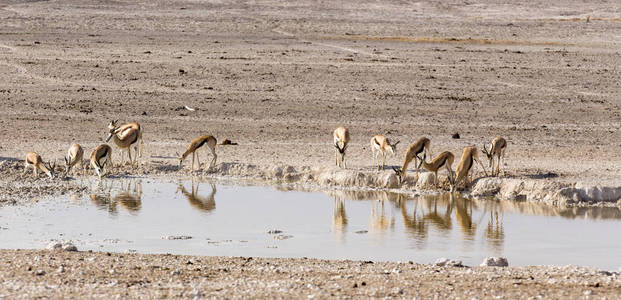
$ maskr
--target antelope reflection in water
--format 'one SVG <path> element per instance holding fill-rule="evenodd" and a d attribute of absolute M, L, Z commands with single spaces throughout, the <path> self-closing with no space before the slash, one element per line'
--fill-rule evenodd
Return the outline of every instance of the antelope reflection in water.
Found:
<path fill-rule="evenodd" d="M 477 206 L 474 200 L 469 200 L 459 196 L 454 196 L 450 193 L 446 193 L 441 195 L 425 195 L 417 197 L 413 201 L 413 212 L 410 214 L 407 209 L 407 205 L 405 201 L 400 203 L 401 212 L 406 231 L 417 241 L 419 247 L 424 246 L 429 235 L 429 229 L 433 228 L 441 234 L 448 235 L 453 229 L 453 221 L 459 227 L 465 241 L 473 241 L 476 236 L 478 225 L 487 213 L 489 207 L 490 220 L 485 232 L 485 238 L 492 248 L 502 250 L 504 242 L 504 230 L 502 220 L 502 209 L 497 206 L 486 206 L 479 221 L 473 221 L 474 210 Z"/>
<path fill-rule="evenodd" d="M 200 182 L 196 182 L 196 187 L 193 179 L 191 185 L 191 192 L 188 192 L 184 185 L 179 182 L 177 191 L 181 191 L 181 192 L 186 198 L 192 207 L 202 211 L 209 212 L 216 208 L 215 196 L 216 192 L 216 185 L 210 182 L 211 191 L 207 197 L 205 197 L 198 195 L 199 190 Z"/>
<path fill-rule="evenodd" d="M 125 183 L 122 179 L 119 182 L 119 189 L 113 191 L 113 183 L 108 187 L 100 187 L 101 192 L 88 194 L 92 203 L 99 208 L 106 210 L 112 215 L 118 214 L 117 205 L 122 207 L 129 212 L 133 214 L 137 213 L 141 209 L 142 199 L 142 183 L 138 180 L 130 180 Z"/>
<path fill-rule="evenodd" d="M 334 203 L 332 223 L 332 228 L 336 238 L 340 241 L 344 241 L 345 237 L 346 227 L 347 229 L 348 220 L 345 209 L 345 202 L 341 196 L 334 195 Z"/>

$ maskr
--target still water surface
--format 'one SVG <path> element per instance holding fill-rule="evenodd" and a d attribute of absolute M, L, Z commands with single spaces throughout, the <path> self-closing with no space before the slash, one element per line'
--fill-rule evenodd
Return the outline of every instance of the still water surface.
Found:
<path fill-rule="evenodd" d="M 237 186 L 188 181 L 179 183 L 144 179 L 104 180 L 104 184 L 93 184 L 89 195 L 58 198 L 28 205 L 0 208 L 0 248 L 43 248 L 52 239 L 71 240 L 82 250 L 209 255 L 283 257 L 303 257 L 431 263 L 441 256 L 461 260 L 468 265 L 477 265 L 487 256 L 506 256 L 511 265 L 583 265 L 615 270 L 621 266 L 621 211 L 617 208 L 557 208 L 507 201 L 470 200 L 448 195 L 412 197 L 383 191 L 361 192 L 346 191 L 314 192 L 284 191 L 267 187 Z M 273 230 L 283 231 L 278 233 L 268 233 Z"/>

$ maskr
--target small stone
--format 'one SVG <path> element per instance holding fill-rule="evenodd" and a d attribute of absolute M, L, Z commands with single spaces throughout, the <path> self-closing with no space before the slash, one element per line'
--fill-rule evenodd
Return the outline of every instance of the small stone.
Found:
<path fill-rule="evenodd" d="M 65 268 L 62 264 L 61 267 L 60 265 L 56 271 L 58 273 L 63 273 L 65 272 Z"/>
<path fill-rule="evenodd" d="M 35 275 L 40 276 L 42 276 L 46 274 L 47 273 L 43 270 L 37 270 L 35 273 Z"/>
<path fill-rule="evenodd" d="M 181 271 L 179 270 L 175 270 L 171 272 L 171 276 L 172 274 L 173 276 L 176 275 L 180 275 L 181 273 Z"/>
<path fill-rule="evenodd" d="M 592 290 L 586 290 L 582 293 L 586 296 L 588 296 L 593 294 Z"/>
<path fill-rule="evenodd" d="M 267 233 L 270 234 L 278 234 L 284 232 L 278 229 L 271 229 L 273 230 L 268 230 Z"/>
<path fill-rule="evenodd" d="M 274 239 L 279 240 L 284 240 L 288 239 L 293 238 L 293 235 L 286 235 L 280 234 L 275 236 L 274 235 Z"/>
<path fill-rule="evenodd" d="M 508 261 L 506 258 L 500 257 L 487 257 L 481 264 L 480 266 L 488 266 L 503 267 L 507 267 L 508 265 Z"/>
<path fill-rule="evenodd" d="M 192 239 L 192 237 L 191 236 L 179 235 L 172 235 L 170 236 L 163 236 L 162 239 L 171 240 L 185 240 Z"/>

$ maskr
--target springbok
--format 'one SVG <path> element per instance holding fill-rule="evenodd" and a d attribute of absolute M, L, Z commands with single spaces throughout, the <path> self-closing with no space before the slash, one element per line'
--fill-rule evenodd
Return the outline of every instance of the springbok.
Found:
<path fill-rule="evenodd" d="M 111 147 L 106 144 L 101 144 L 95 148 L 92 152 L 90 156 L 90 164 L 94 169 L 100 180 L 104 172 L 104 169 L 107 163 L 111 163 L 111 157 L 112 151 Z"/>
<path fill-rule="evenodd" d="M 489 152 L 484 143 L 482 152 L 486 155 L 489 161 L 489 166 L 491 169 L 491 176 L 498 176 L 499 172 L 500 172 L 501 160 L 504 160 L 504 155 L 507 144 L 506 140 L 501 137 L 497 137 L 493 139 L 490 148 Z M 496 159 L 496 172 L 494 175 L 494 156 Z M 503 172 L 504 175 L 504 169 Z"/>
<path fill-rule="evenodd" d="M 417 181 L 420 167 L 425 160 L 427 156 L 431 157 L 430 140 L 425 137 L 421 137 L 408 147 L 408 148 L 405 154 L 403 164 L 401 168 L 397 168 L 393 167 L 393 169 L 397 175 L 399 179 L 399 184 L 405 180 L 407 168 L 413 158 L 417 173 Z M 423 152 L 423 158 L 420 158 L 418 155 Z M 420 160 L 420 163 L 417 161 Z"/>
<path fill-rule="evenodd" d="M 137 160 L 138 156 L 141 156 L 142 150 L 142 129 L 139 123 L 134 122 L 118 126 L 117 125 L 118 120 L 113 120 L 108 124 L 109 134 L 106 140 L 107 143 L 112 137 L 114 142 L 121 150 L 127 149 L 128 154 L 129 162 L 132 166 Z M 136 144 L 138 145 L 134 146 L 135 152 L 135 158 L 136 159 L 132 160 L 131 153 L 131 145 Z M 120 159 L 122 162 L 122 153 Z"/>
<path fill-rule="evenodd" d="M 473 165 L 473 161 L 477 162 L 483 170 L 487 177 L 487 173 L 483 165 L 480 161 L 478 157 L 478 149 L 474 146 L 469 146 L 463 149 L 463 153 L 456 172 L 456 176 L 455 180 L 451 184 L 451 192 L 454 191 L 458 184 L 463 180 L 465 181 L 465 185 L 473 181 L 468 179 L 468 176 Z"/>
<path fill-rule="evenodd" d="M 382 159 L 381 162 L 381 169 L 384 170 L 385 168 L 385 164 L 387 152 L 394 155 L 396 151 L 396 147 L 399 141 L 393 144 L 390 143 L 389 139 L 382 135 L 375 135 L 371 140 L 371 148 L 373 155 L 374 166 L 377 160 L 377 165 L 379 171 L 380 169 L 380 164 L 378 158 L 378 154 L 381 154 Z"/>
<path fill-rule="evenodd" d="M 181 169 L 183 161 L 191 152 L 192 154 L 192 165 L 191 169 L 194 170 L 194 165 L 195 157 L 198 162 L 199 169 L 200 167 L 200 161 L 196 150 L 204 145 L 208 145 L 207 146 L 213 155 L 213 158 L 211 162 L 209 167 L 212 167 L 216 162 L 217 157 L 215 149 L 217 142 L 216 138 L 211 135 L 204 135 L 199 137 L 192 140 L 188 146 L 186 150 L 182 155 L 178 157 L 179 161 L 179 169 Z"/>
<path fill-rule="evenodd" d="M 82 170 L 83 174 L 85 171 L 85 165 L 83 160 L 83 156 L 84 152 L 82 147 L 78 144 L 74 143 L 75 144 L 72 144 L 67 153 L 66 157 L 64 158 L 66 166 L 65 175 L 63 176 L 67 176 L 67 175 L 70 171 L 72 167 L 79 163 L 80 163 Z"/>
<path fill-rule="evenodd" d="M 350 140 L 350 135 L 348 129 L 342 126 L 341 126 L 334 130 L 333 134 L 334 140 L 334 145 L 336 149 L 335 154 L 335 164 L 340 167 L 346 168 L 346 164 L 344 160 L 345 155 L 345 151 L 347 147 Z M 338 159 L 340 155 L 340 160 Z"/>
<path fill-rule="evenodd" d="M 42 159 L 40 155 L 34 152 L 28 152 L 26 157 L 25 164 L 25 168 L 23 173 L 26 173 L 29 167 L 33 167 L 33 175 L 38 178 L 38 169 L 45 173 L 51 178 L 55 178 L 55 171 L 54 171 L 56 163 L 53 164 L 49 163 L 43 163 Z"/>
<path fill-rule="evenodd" d="M 444 151 L 437 156 L 429 163 L 423 161 L 422 167 L 430 171 L 435 173 L 435 186 L 437 190 L 439 180 L 438 177 L 438 171 L 441 167 L 445 166 L 448 172 L 447 178 L 449 183 L 453 182 L 453 176 L 452 165 L 454 161 L 454 155 L 448 151 Z"/>

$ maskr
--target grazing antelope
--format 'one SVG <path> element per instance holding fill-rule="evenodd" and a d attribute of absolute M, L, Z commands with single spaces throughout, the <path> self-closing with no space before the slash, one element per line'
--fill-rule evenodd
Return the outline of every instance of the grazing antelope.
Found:
<path fill-rule="evenodd" d="M 195 157 L 198 162 L 199 169 L 200 167 L 200 162 L 196 150 L 202 146 L 206 144 L 209 149 L 213 155 L 213 158 L 210 164 L 210 167 L 216 163 L 217 156 L 215 150 L 217 142 L 216 138 L 211 135 L 204 135 L 199 137 L 192 140 L 188 146 L 186 150 L 182 155 L 178 157 L 179 161 L 179 168 L 181 170 L 183 161 L 191 152 L 192 154 L 192 170 L 194 170 L 194 165 Z"/>
<path fill-rule="evenodd" d="M 445 166 L 448 172 L 447 178 L 449 183 L 453 182 L 453 176 L 452 165 L 454 161 L 454 155 L 448 151 L 444 151 L 437 156 L 429 163 L 423 161 L 422 167 L 430 171 L 435 173 L 435 185 L 437 190 L 438 182 L 439 182 L 438 177 L 438 171 L 441 167 Z"/>
<path fill-rule="evenodd" d="M 104 169 L 107 163 L 111 163 L 111 157 L 112 151 L 111 147 L 105 144 L 103 144 L 96 147 L 92 152 L 90 156 L 90 164 L 94 169 L 97 175 L 101 178 L 104 172 Z"/>
<path fill-rule="evenodd" d="M 486 155 L 489 161 L 489 166 L 491 169 L 492 176 L 496 176 L 500 173 L 501 160 L 504 159 L 504 155 L 507 144 L 506 140 L 501 137 L 497 137 L 493 139 L 490 148 L 489 152 L 484 143 L 482 152 Z M 494 175 L 494 157 L 496 157 L 496 172 Z M 503 173 L 504 175 L 504 170 Z"/>
<path fill-rule="evenodd" d="M 348 129 L 340 125 L 333 133 L 334 141 L 334 145 L 336 149 L 335 154 L 335 164 L 340 167 L 346 168 L 346 164 L 344 160 L 345 152 L 346 149 L 350 140 L 350 135 Z M 340 155 L 340 160 L 338 159 Z"/>
<path fill-rule="evenodd" d="M 461 159 L 457 168 L 456 177 L 451 184 L 451 192 L 454 191 L 458 184 L 464 179 L 466 185 L 468 181 L 471 182 L 473 181 L 468 179 L 469 172 L 473 165 L 475 160 L 481 167 L 485 173 L 485 176 L 487 176 L 487 173 L 484 167 L 480 161 L 478 157 L 478 152 L 476 146 L 469 146 L 463 149 L 463 153 Z"/>
<path fill-rule="evenodd" d="M 407 168 L 413 158 L 417 173 L 417 181 L 420 167 L 425 160 L 427 156 L 431 157 L 430 140 L 425 137 L 421 137 L 408 147 L 408 148 L 405 154 L 403 164 L 401 168 L 397 168 L 393 167 L 393 169 L 397 175 L 400 183 L 406 178 L 406 174 Z M 418 155 L 423 152 L 423 158 L 420 158 Z M 420 163 L 417 161 L 420 160 Z"/>
<path fill-rule="evenodd" d="M 84 174 L 85 168 L 85 167 L 83 159 L 83 154 L 84 152 L 82 147 L 78 144 L 74 143 L 75 144 L 72 144 L 67 153 L 67 155 L 64 159 L 66 164 L 65 177 L 69 173 L 72 167 L 79 163 L 80 163 L 83 172 Z"/>
<path fill-rule="evenodd" d="M 142 130 L 140 124 L 134 122 L 118 126 L 116 125 L 119 120 L 113 120 L 108 124 L 109 134 L 106 140 L 107 143 L 112 137 L 114 142 L 121 150 L 126 149 L 128 153 L 129 163 L 132 165 L 137 161 L 137 157 L 142 154 Z M 131 145 L 136 144 L 138 145 L 134 146 L 135 152 L 135 158 L 136 159 L 132 160 L 131 153 Z"/>
<path fill-rule="evenodd" d="M 55 172 L 54 170 L 56 163 L 52 164 L 48 163 L 43 163 L 42 159 L 40 155 L 34 152 L 28 152 L 27 156 L 26 156 L 24 173 L 27 172 L 28 168 L 31 167 L 33 168 L 33 175 L 38 178 L 38 169 L 45 173 L 51 178 L 55 178 Z"/>
<path fill-rule="evenodd" d="M 373 155 L 374 165 L 377 159 L 378 170 L 380 170 L 380 165 L 378 159 L 378 154 L 381 154 L 382 158 L 381 165 L 381 169 L 384 170 L 387 153 L 388 152 L 391 154 L 395 154 L 397 143 L 398 145 L 399 141 L 393 144 L 390 143 L 389 139 L 382 135 L 375 135 L 371 140 L 371 148 Z"/>

